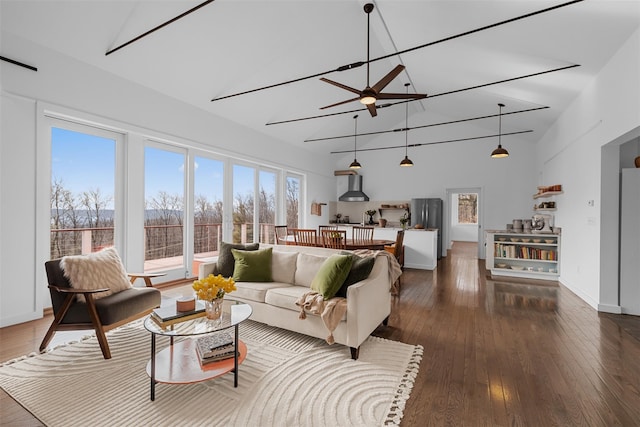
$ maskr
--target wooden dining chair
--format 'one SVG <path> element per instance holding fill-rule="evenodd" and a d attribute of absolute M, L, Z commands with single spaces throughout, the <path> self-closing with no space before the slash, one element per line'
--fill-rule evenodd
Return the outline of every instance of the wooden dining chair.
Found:
<path fill-rule="evenodd" d="M 337 249 L 346 249 L 346 230 L 328 229 L 322 229 L 320 235 L 323 247 Z"/>
<path fill-rule="evenodd" d="M 356 243 L 362 243 L 371 242 L 373 239 L 374 228 L 366 226 L 353 226 L 353 241 Z"/>
<path fill-rule="evenodd" d="M 287 243 L 288 231 L 288 227 L 285 225 L 281 225 L 279 226 L 275 226 L 275 244 L 282 245 L 286 245 Z"/>
<path fill-rule="evenodd" d="M 404 268 L 404 249 L 403 242 L 405 230 L 399 230 L 397 233 L 396 242 L 392 245 L 385 246 L 384 249 L 395 257 L 399 264 L 402 269 Z M 401 285 L 401 275 L 394 285 L 395 291 L 396 289 L 395 295 L 399 294 Z"/>
<path fill-rule="evenodd" d="M 317 230 L 313 229 L 303 229 L 295 228 L 291 230 L 294 238 L 295 245 L 302 246 L 318 246 L 317 234 Z"/>
<path fill-rule="evenodd" d="M 319 225 L 318 228 L 318 234 L 321 235 L 323 230 L 337 230 L 338 228 L 339 227 L 335 224 L 331 224 L 333 225 Z"/>

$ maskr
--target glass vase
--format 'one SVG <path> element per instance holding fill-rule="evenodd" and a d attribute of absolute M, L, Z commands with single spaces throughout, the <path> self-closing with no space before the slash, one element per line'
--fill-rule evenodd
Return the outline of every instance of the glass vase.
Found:
<path fill-rule="evenodd" d="M 212 300 L 205 302 L 205 311 L 207 319 L 216 321 L 220 322 L 222 314 L 222 308 L 223 298 L 219 298 Z"/>

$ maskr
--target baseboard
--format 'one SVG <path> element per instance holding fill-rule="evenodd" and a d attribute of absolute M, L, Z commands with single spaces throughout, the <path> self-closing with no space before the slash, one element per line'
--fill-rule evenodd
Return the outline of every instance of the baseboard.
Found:
<path fill-rule="evenodd" d="M 622 314 L 622 308 L 618 305 L 602 304 L 598 304 L 597 309 L 600 312 L 602 312 L 614 314 Z"/>

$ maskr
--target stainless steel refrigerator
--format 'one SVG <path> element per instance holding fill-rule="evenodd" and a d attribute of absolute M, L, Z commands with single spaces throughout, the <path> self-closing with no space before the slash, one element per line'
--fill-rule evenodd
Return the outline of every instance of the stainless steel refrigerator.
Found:
<path fill-rule="evenodd" d="M 439 260 L 442 256 L 442 238 L 443 216 L 443 200 L 438 198 L 413 198 L 411 202 L 410 210 L 411 220 L 410 224 L 412 227 L 419 224 L 427 228 L 437 229 L 437 257 Z"/>

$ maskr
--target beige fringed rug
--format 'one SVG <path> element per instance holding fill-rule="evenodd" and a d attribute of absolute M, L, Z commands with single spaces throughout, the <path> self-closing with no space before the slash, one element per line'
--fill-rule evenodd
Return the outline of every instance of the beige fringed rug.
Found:
<path fill-rule="evenodd" d="M 327 345 L 324 341 L 249 321 L 241 324 L 240 335 L 249 348 L 247 358 L 240 367 L 238 388 L 233 388 L 233 373 L 201 383 L 182 385 L 157 384 L 155 402 L 149 401 L 149 378 L 145 371 L 150 349 L 150 335 L 139 321 L 110 332 L 108 337 L 113 357 L 109 360 L 103 359 L 95 337 L 59 347 L 45 354 L 27 356 L 6 363 L 0 367 L 0 386 L 44 424 L 50 426 L 194 426 L 366 426 L 399 425 L 422 358 L 422 347 L 371 337 L 362 344 L 359 361 L 351 360 L 348 348 L 341 345 Z M 168 344 L 168 339 L 158 337 L 158 350 Z"/>

